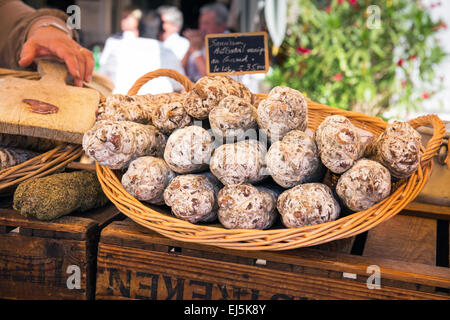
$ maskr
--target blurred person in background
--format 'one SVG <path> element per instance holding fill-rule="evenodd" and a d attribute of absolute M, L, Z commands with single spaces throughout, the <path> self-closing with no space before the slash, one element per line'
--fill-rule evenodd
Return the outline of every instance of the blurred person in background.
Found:
<path fill-rule="evenodd" d="M 172 50 L 179 60 L 181 61 L 186 54 L 189 48 L 190 43 L 187 39 L 179 34 L 183 26 L 183 16 L 180 10 L 173 6 L 160 6 L 157 10 L 161 18 L 162 24 L 162 31 L 160 35 L 160 40 L 163 41 L 164 46 Z"/>
<path fill-rule="evenodd" d="M 67 66 L 69 73 L 73 76 L 75 86 L 83 86 L 83 81 L 90 82 L 91 80 L 95 63 L 92 52 L 87 49 L 82 47 L 78 42 L 79 38 L 77 33 L 69 28 L 66 24 L 68 17 L 63 11 L 54 9 L 40 9 L 36 10 L 18 0 L 0 0 L 0 67 L 12 69 L 18 69 L 27 67 L 31 67 L 35 59 L 44 56 L 50 56 L 55 59 L 63 61 Z"/>
<path fill-rule="evenodd" d="M 198 30 L 190 29 L 186 30 L 183 34 L 190 42 L 189 48 L 181 63 L 186 71 L 186 75 L 195 83 L 201 77 L 206 75 L 206 62 L 205 58 L 206 54 L 204 43 L 205 36 L 208 34 L 227 32 L 228 10 L 226 6 L 220 3 L 214 3 L 205 5 L 200 9 L 199 26 Z"/>
<path fill-rule="evenodd" d="M 163 32 L 162 29 L 162 23 L 160 15 L 156 10 L 151 10 L 146 13 L 146 14 L 141 20 L 141 26 L 140 28 L 142 37 L 154 39 L 159 39 L 160 34 Z"/>
<path fill-rule="evenodd" d="M 183 74 L 185 74 L 180 62 L 172 51 L 164 46 L 161 41 L 154 39 L 140 37 L 139 30 L 139 23 L 142 16 L 142 10 L 130 6 L 123 11 L 121 22 L 122 33 L 118 35 L 114 35 L 108 38 L 100 59 L 100 67 L 98 72 L 106 76 L 113 82 L 115 87 L 113 91 L 114 94 L 126 94 L 138 78 L 148 72 L 163 68 L 173 69 Z M 178 91 L 182 91 L 182 86 L 174 80 L 164 77 L 160 77 L 149 82 L 140 89 L 139 94 L 154 94 Z"/>

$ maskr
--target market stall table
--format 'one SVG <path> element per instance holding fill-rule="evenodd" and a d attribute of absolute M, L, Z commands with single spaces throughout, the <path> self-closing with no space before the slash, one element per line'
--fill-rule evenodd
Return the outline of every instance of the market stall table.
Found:
<path fill-rule="evenodd" d="M 0 215 L 0 298 L 9 299 L 46 299 L 93 299 L 95 292 L 97 247 L 100 230 L 113 220 L 121 216 L 117 209 L 112 205 L 82 213 L 68 215 L 52 221 L 41 221 L 21 216 L 18 212 L 11 209 L 10 202 L 1 202 Z"/>
<path fill-rule="evenodd" d="M 450 277 L 448 245 L 448 221 L 401 214 L 356 237 L 339 240 L 318 246 L 277 252 L 261 251 L 230 250 L 217 247 L 177 241 L 162 236 L 137 224 L 130 219 L 115 221 L 102 230 L 98 250 L 96 299 L 175 299 L 179 300 L 196 299 L 228 299 L 232 300 L 249 299 L 449 299 Z"/>

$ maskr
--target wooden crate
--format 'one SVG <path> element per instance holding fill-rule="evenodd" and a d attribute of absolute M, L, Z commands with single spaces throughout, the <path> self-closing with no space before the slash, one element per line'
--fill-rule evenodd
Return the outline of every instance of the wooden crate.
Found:
<path fill-rule="evenodd" d="M 178 300 L 197 299 L 228 299 L 232 300 L 287 299 L 449 299 L 450 273 L 448 266 L 448 220 L 445 233 L 441 224 L 438 229 L 437 220 L 420 217 L 400 215 L 355 238 L 340 240 L 316 247 L 277 252 L 227 250 L 210 246 L 187 243 L 171 240 L 141 226 L 128 219 L 111 223 L 101 233 L 98 253 L 96 299 L 174 299 Z M 380 276 L 380 287 L 377 288 L 377 270 Z M 446 261 L 441 257 L 446 254 Z"/>
<path fill-rule="evenodd" d="M 0 211 L 0 298 L 11 299 L 93 299 L 95 292 L 95 281 L 97 248 L 100 230 L 113 220 L 122 216 L 115 207 L 110 204 L 102 208 L 79 214 L 73 214 L 48 222 L 23 217 L 3 203 Z"/>

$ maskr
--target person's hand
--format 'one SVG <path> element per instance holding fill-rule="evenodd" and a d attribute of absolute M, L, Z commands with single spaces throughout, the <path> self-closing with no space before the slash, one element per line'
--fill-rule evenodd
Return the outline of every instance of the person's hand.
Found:
<path fill-rule="evenodd" d="M 31 28 L 27 40 L 24 44 L 21 51 L 19 65 L 25 67 L 31 64 L 38 57 L 51 55 L 65 62 L 70 73 L 73 77 L 75 86 L 83 86 L 83 81 L 90 82 L 91 80 L 95 62 L 92 52 L 81 46 L 64 32 L 56 28 L 49 26 L 44 27 Z"/>
<path fill-rule="evenodd" d="M 187 29 L 182 35 L 190 41 L 190 50 L 193 51 L 201 50 L 203 48 L 204 44 L 204 40 L 205 34 L 199 30 L 189 29 Z"/>

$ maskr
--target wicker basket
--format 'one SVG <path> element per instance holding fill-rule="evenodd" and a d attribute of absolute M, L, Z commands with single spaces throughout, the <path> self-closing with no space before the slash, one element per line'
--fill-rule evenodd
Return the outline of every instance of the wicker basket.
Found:
<path fill-rule="evenodd" d="M 57 146 L 53 149 L 39 155 L 27 161 L 11 167 L 0 170 L 0 193 L 10 193 L 15 186 L 28 179 L 34 177 L 42 177 L 56 172 L 63 169 L 66 165 L 80 157 L 83 153 L 82 147 L 83 146 L 63 143 Z"/>
<path fill-rule="evenodd" d="M 370 229 L 394 216 L 416 197 L 422 189 L 428 178 L 432 167 L 432 159 L 441 144 L 445 132 L 445 128 L 441 120 L 435 115 L 428 115 L 413 120 L 409 123 L 416 128 L 423 125 L 432 125 L 435 130 L 425 149 L 422 145 L 423 156 L 421 164 L 414 174 L 400 183 L 396 189 L 390 196 L 369 209 L 346 216 L 330 222 L 310 226 L 294 228 L 283 228 L 263 230 L 229 229 L 218 226 L 204 225 L 197 225 L 174 217 L 155 206 L 150 207 L 137 200 L 123 188 L 119 179 L 113 171 L 106 167 L 96 164 L 97 175 L 105 193 L 120 211 L 139 224 L 170 238 L 186 242 L 191 242 L 238 250 L 285 250 L 322 244 L 331 241 L 354 236 Z M 308 125 L 313 131 L 327 115 L 340 114 L 349 118 L 355 125 L 376 135 L 380 134 L 386 128 L 387 123 L 377 118 L 354 112 L 345 111 L 308 101 Z M 147 74 L 137 80 L 133 87 L 129 90 L 129 94 L 137 94 L 141 86 L 151 79 L 161 76 L 168 76 L 180 82 L 189 92 L 193 85 L 187 78 L 171 70 L 159 70 Z"/>
<path fill-rule="evenodd" d="M 0 171 L 0 195 L 6 194 L 10 194 L 19 183 L 33 177 L 39 177 L 51 174 L 63 169 L 68 164 L 83 155 L 83 150 L 81 145 L 77 145 L 64 143 L 55 143 L 56 146 L 52 149 L 18 165 L 6 168 Z M 10 77 L 23 78 L 33 80 L 38 80 L 41 76 L 37 72 L 13 70 L 0 68 L 0 78 Z"/>

